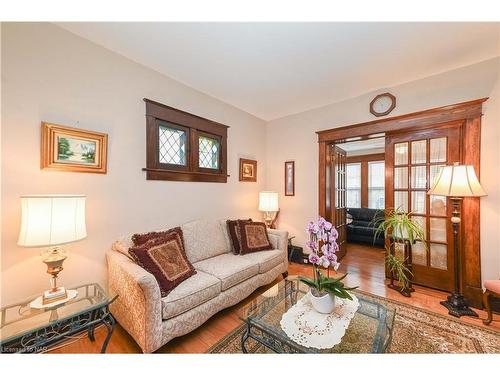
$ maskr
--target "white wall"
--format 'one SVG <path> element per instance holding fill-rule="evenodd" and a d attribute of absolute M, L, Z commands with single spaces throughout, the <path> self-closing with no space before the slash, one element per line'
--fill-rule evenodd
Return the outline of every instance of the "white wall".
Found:
<path fill-rule="evenodd" d="M 305 239 L 304 224 L 317 216 L 318 186 L 318 152 L 316 131 L 372 120 L 367 106 L 376 93 L 390 91 L 398 97 L 398 104 L 391 116 L 489 96 L 484 108 L 481 161 L 481 180 L 489 195 L 481 201 L 481 250 L 483 277 L 500 277 L 500 188 L 498 170 L 500 163 L 500 59 L 495 59 L 416 81 L 381 90 L 313 110 L 266 123 L 250 115 L 50 24 L 20 24 L 2 23 L 1 28 L 1 95 L 1 144 L 2 167 L 1 200 L 1 258 L 2 306 L 48 287 L 48 276 L 36 250 L 16 246 L 20 217 L 19 195 L 35 193 L 82 193 L 87 195 L 87 220 L 88 238 L 69 247 L 71 253 L 61 274 L 61 283 L 68 285 L 89 281 L 105 282 L 104 254 L 114 239 L 123 234 L 165 226 L 173 226 L 195 218 L 238 216 L 262 217 L 257 211 L 258 191 L 268 189 L 280 192 L 280 227 L 297 236 L 296 243 L 303 244 Z M 141 168 L 145 166 L 145 112 L 143 96 L 229 125 L 228 153 L 230 177 L 227 184 L 146 181 Z M 108 175 L 101 175 L 41 171 L 39 167 L 40 121 L 46 121 L 109 133 Z M 258 183 L 238 183 L 238 157 L 256 158 L 259 162 Z M 284 197 L 284 160 L 296 160 L 296 197 Z"/>
<path fill-rule="evenodd" d="M 201 93 L 70 33 L 52 24 L 20 24 L 2 23 L 2 42 L 2 192 L 1 196 L 2 210 L 2 305 L 48 288 L 48 276 L 36 249 L 21 248 L 16 245 L 20 219 L 20 195 L 36 193 L 81 193 L 87 195 L 87 222 L 88 238 L 67 248 L 72 252 L 64 265 L 65 269 L 61 274 L 61 284 L 71 285 L 91 281 L 105 282 L 105 253 L 114 239 L 124 234 L 166 226 L 172 226 L 198 218 L 211 218 L 260 216 L 257 210 L 258 192 L 265 188 L 265 122 L 222 102 Z M 145 167 L 145 110 L 144 97 L 229 125 L 228 140 L 228 172 L 231 176 L 226 184 L 147 181 L 141 168 Z M 108 173 L 104 175 L 60 172 L 40 170 L 40 121 L 45 121 L 109 133 Z M 258 183 L 238 183 L 238 160 L 239 156 L 258 159 Z"/>
<path fill-rule="evenodd" d="M 481 257 L 483 278 L 500 278 L 500 189 L 498 167 L 500 163 L 500 90 L 499 85 L 500 59 L 496 58 L 484 62 L 393 87 L 385 88 L 354 98 L 309 111 L 268 122 L 267 135 L 267 189 L 280 191 L 280 227 L 297 236 L 295 242 L 302 246 L 306 238 L 304 227 L 307 221 L 315 218 L 318 212 L 318 151 L 316 131 L 368 121 L 375 119 L 369 112 L 369 103 L 377 93 L 389 91 L 397 97 L 397 107 L 389 116 L 394 116 L 484 97 L 491 97 L 484 105 L 484 115 L 482 123 L 481 182 L 489 195 L 481 200 Z M 294 197 L 284 197 L 283 169 L 285 160 L 295 160 L 296 176 L 296 189 Z"/>

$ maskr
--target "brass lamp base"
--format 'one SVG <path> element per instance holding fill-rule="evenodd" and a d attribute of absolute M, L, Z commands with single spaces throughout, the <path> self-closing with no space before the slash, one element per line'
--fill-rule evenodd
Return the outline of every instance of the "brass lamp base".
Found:
<path fill-rule="evenodd" d="M 63 300 L 67 299 L 68 295 L 66 289 L 63 287 L 57 287 L 55 291 L 52 289 L 45 291 L 42 296 L 42 304 L 45 305 L 50 304 L 54 302 Z"/>
<path fill-rule="evenodd" d="M 267 227 L 268 228 L 272 229 L 276 229 L 275 226 L 275 224 L 279 214 L 279 211 L 274 212 L 270 212 L 266 211 L 265 213 L 264 211 L 264 221 Z"/>
<path fill-rule="evenodd" d="M 47 273 L 51 275 L 50 283 L 51 289 L 44 292 L 42 298 L 43 296 L 43 304 L 48 304 L 60 300 L 67 299 L 67 293 L 65 287 L 57 287 L 57 279 L 58 275 L 63 269 L 62 265 L 67 256 L 59 247 L 55 247 L 41 255 L 45 257 L 43 261 L 47 266 Z"/>

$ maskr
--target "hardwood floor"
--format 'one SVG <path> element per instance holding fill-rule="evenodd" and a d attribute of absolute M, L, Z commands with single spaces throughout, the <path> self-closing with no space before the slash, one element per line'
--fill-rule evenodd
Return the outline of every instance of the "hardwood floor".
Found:
<path fill-rule="evenodd" d="M 347 272 L 346 283 L 352 286 L 358 285 L 361 290 L 419 307 L 442 314 L 447 315 L 447 311 L 439 302 L 445 299 L 447 294 L 443 292 L 427 288 L 416 286 L 411 298 L 404 297 L 395 291 L 387 288 L 384 273 L 384 255 L 382 249 L 360 245 L 348 244 L 347 254 L 341 262 L 340 273 Z M 196 330 L 184 336 L 174 339 L 158 350 L 159 353 L 204 353 L 226 335 L 241 324 L 238 315 L 238 310 L 256 296 L 270 287 L 270 285 L 260 288 L 250 296 L 237 305 L 221 311 Z M 102 327 L 95 331 L 96 341 L 92 342 L 85 336 L 65 346 L 52 350 L 51 353 L 98 353 L 105 336 L 106 330 Z M 141 353 L 140 349 L 133 339 L 118 323 L 108 346 L 107 353 Z M 312 266 L 290 263 L 289 268 L 289 275 L 312 275 Z M 494 320 L 489 327 L 500 331 L 500 315 L 494 315 Z M 463 316 L 462 320 L 482 326 L 480 319 Z M 477 311 L 481 318 L 485 318 L 487 314 L 483 311 Z M 280 276 L 273 284 L 281 281 Z"/>

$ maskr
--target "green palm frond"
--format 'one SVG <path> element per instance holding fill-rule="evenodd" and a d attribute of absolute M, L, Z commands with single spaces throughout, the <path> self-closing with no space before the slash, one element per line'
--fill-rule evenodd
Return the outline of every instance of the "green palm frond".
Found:
<path fill-rule="evenodd" d="M 404 289 L 407 289 L 409 285 L 409 280 L 408 275 L 413 276 L 412 272 L 408 269 L 403 260 L 399 259 L 394 254 L 388 253 L 385 260 L 387 266 L 389 271 L 395 276 L 402 285 Z"/>
<path fill-rule="evenodd" d="M 426 249 L 427 247 L 425 240 L 425 231 L 416 221 L 412 220 L 412 212 L 408 213 L 400 208 L 395 209 L 389 209 L 385 211 L 385 218 L 377 217 L 372 220 L 372 224 L 376 227 L 375 238 L 377 238 L 383 233 L 385 237 L 389 237 L 396 241 L 404 242 L 407 239 L 412 245 L 417 241 L 422 241 Z"/>

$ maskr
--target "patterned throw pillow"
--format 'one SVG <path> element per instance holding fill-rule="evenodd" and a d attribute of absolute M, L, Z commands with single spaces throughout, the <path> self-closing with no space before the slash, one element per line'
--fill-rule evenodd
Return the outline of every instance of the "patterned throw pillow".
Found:
<path fill-rule="evenodd" d="M 187 258 L 185 252 L 181 236 L 176 231 L 169 234 L 151 239 L 145 243 L 137 246 L 131 247 L 129 250 L 130 255 L 135 259 L 136 263 L 152 274 L 158 282 L 162 297 L 167 296 L 169 292 L 182 282 L 196 273 L 194 268 Z"/>
<path fill-rule="evenodd" d="M 238 223 L 241 222 L 252 222 L 252 218 L 247 220 L 227 220 L 226 222 L 228 227 L 228 231 L 230 236 L 232 246 L 232 250 L 233 254 L 237 255 L 240 254 L 241 244 L 240 235 L 240 231 Z"/>
<path fill-rule="evenodd" d="M 176 227 L 163 231 L 154 231 L 146 233 L 134 234 L 131 238 L 135 246 L 144 244 L 145 243 L 152 239 L 153 239 L 166 236 L 172 233 L 177 233 L 179 234 L 182 241 L 184 247 L 183 234 L 182 230 L 180 227 Z"/>
<path fill-rule="evenodd" d="M 239 221 L 238 226 L 239 224 L 241 243 L 241 255 L 266 250 L 272 250 L 273 248 L 269 240 L 265 223 L 259 222 L 251 222 Z"/>

